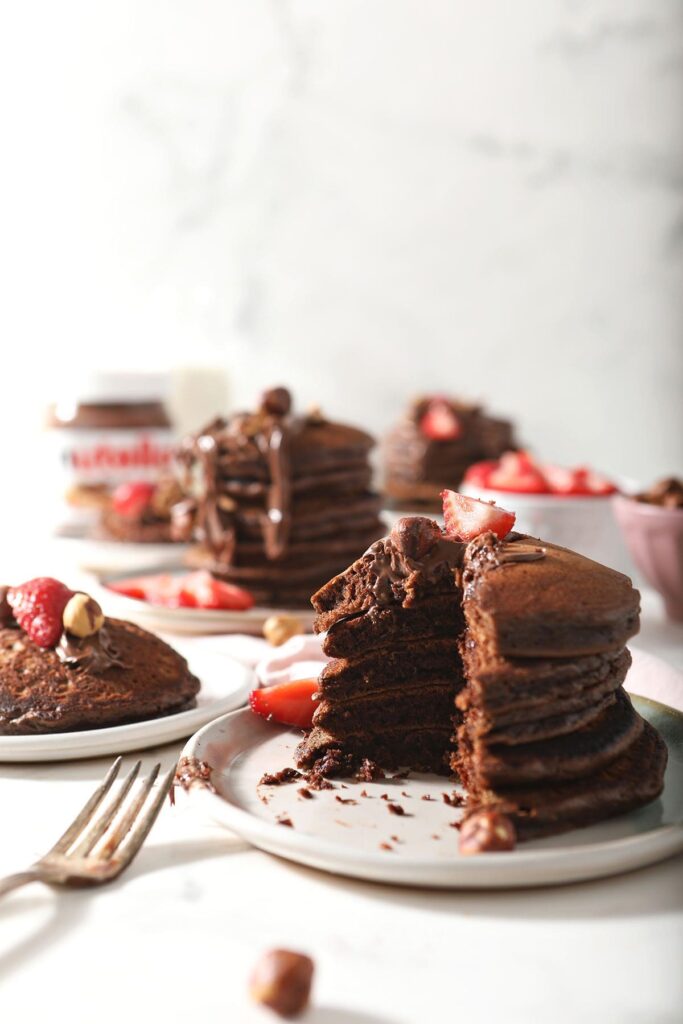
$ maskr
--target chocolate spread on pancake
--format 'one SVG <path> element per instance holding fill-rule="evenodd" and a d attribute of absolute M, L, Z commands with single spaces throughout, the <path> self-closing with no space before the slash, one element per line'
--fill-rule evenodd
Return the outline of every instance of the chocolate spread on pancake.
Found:
<path fill-rule="evenodd" d="M 85 638 L 78 638 L 64 631 L 61 636 L 55 649 L 56 654 L 60 661 L 68 667 L 76 670 L 85 669 L 99 673 L 106 671 L 111 668 L 126 668 L 130 667 L 122 661 L 116 648 L 113 643 L 105 622 L 97 632 Z"/>

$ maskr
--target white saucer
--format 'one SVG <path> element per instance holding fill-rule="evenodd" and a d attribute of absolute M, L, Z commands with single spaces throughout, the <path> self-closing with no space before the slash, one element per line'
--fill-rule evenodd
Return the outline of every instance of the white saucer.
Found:
<path fill-rule="evenodd" d="M 190 545 L 183 543 L 136 543 L 108 540 L 99 540 L 82 536 L 57 535 L 52 542 L 54 549 L 58 551 L 63 561 L 68 564 L 73 564 L 83 571 L 98 574 L 124 573 L 135 575 L 155 570 L 162 566 L 169 568 L 181 567 Z"/>
<path fill-rule="evenodd" d="M 683 849 L 683 715 L 666 706 L 636 697 L 633 704 L 662 732 L 670 751 L 663 797 L 639 810 L 588 828 L 525 843 L 513 852 L 466 857 L 458 854 L 458 831 L 451 825 L 462 813 L 443 802 L 442 794 L 453 792 L 452 781 L 432 775 L 413 774 L 407 779 L 388 779 L 365 784 L 333 779 L 334 790 L 315 792 L 311 800 L 296 793 L 302 783 L 277 786 L 257 786 L 262 774 L 293 765 L 293 753 L 302 733 L 270 724 L 246 709 L 227 715 L 201 730 L 187 744 L 182 754 L 209 763 L 216 793 L 197 782 L 190 787 L 190 795 L 208 816 L 263 850 L 327 872 L 386 883 L 437 888 L 489 888 L 546 886 L 611 875 L 655 862 Z M 382 793 L 404 808 L 404 817 L 390 813 Z M 294 827 L 278 824 L 278 816 L 291 819 Z M 356 801 L 346 805 L 338 799 Z"/>
<path fill-rule="evenodd" d="M 207 723 L 244 703 L 249 692 L 257 684 L 253 671 L 228 656 L 210 651 L 198 651 L 194 646 L 183 651 L 183 644 L 174 641 L 174 647 L 186 657 L 192 671 L 201 681 L 201 689 L 197 696 L 197 706 L 192 710 L 137 723 L 86 731 L 30 736 L 0 736 L 0 762 L 25 762 L 75 760 L 107 755 L 116 755 L 128 751 L 148 748 L 184 738 Z"/>
<path fill-rule="evenodd" d="M 288 610 L 256 606 L 244 611 L 215 610 L 183 607 L 178 608 L 158 606 L 120 594 L 106 587 L 106 577 L 97 582 L 93 581 L 90 591 L 108 615 L 130 620 L 151 631 L 200 635 L 240 633 L 261 636 L 264 623 L 270 616 L 284 614 L 294 615 L 301 620 L 305 630 L 311 629 L 315 615 L 312 609 Z M 120 575 L 109 579 L 122 579 Z"/>

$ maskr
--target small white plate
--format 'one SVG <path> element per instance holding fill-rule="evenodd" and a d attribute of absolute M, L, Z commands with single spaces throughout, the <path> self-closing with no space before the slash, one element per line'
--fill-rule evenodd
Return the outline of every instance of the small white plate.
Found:
<path fill-rule="evenodd" d="M 264 623 L 271 616 L 285 613 L 298 617 L 306 630 L 311 629 L 315 615 L 312 609 L 302 609 L 288 610 L 256 606 L 244 611 L 215 610 L 183 607 L 178 608 L 158 606 L 117 593 L 106 586 L 107 579 L 103 578 L 97 583 L 93 582 L 90 591 L 108 615 L 130 620 L 153 631 L 199 635 L 241 633 L 251 635 L 261 635 Z M 110 576 L 111 580 L 124 578 L 121 576 Z"/>
<path fill-rule="evenodd" d="M 0 736 L 0 762 L 25 762 L 75 760 L 139 750 L 185 738 L 207 723 L 244 703 L 249 692 L 257 684 L 253 670 L 225 655 L 208 651 L 199 651 L 194 647 L 183 650 L 182 644 L 174 642 L 174 647 L 186 657 L 192 671 L 201 681 L 201 688 L 197 696 L 197 706 L 188 711 L 131 724 L 84 731 L 25 736 Z"/>
<path fill-rule="evenodd" d="M 442 794 L 453 792 L 453 782 L 434 775 L 413 774 L 407 779 L 387 779 L 365 784 L 334 778 L 333 789 L 314 793 L 312 799 L 305 799 L 296 792 L 303 782 L 271 787 L 257 785 L 263 774 L 293 765 L 293 754 L 301 734 L 266 722 L 244 708 L 206 726 L 187 743 L 182 755 L 210 764 L 216 793 L 195 781 L 189 792 L 210 817 L 265 851 L 329 872 L 386 883 L 437 888 L 475 888 L 530 887 L 558 884 L 615 874 L 661 860 L 683 848 L 683 714 L 642 698 L 633 698 L 638 710 L 660 729 L 670 748 L 664 795 L 644 808 L 594 826 L 526 843 L 513 852 L 464 857 L 458 854 L 458 831 L 451 825 L 462 813 L 444 802 Z M 390 813 L 386 803 L 394 802 L 405 808 L 403 817 Z M 290 818 L 294 827 L 278 824 L 279 817 Z"/>
<path fill-rule="evenodd" d="M 160 565 L 168 569 L 182 566 L 190 545 L 183 543 L 136 543 L 108 540 L 99 540 L 88 537 L 57 535 L 52 544 L 65 562 L 75 564 L 80 570 L 98 574 L 112 574 L 116 573 L 136 575 L 157 569 Z"/>

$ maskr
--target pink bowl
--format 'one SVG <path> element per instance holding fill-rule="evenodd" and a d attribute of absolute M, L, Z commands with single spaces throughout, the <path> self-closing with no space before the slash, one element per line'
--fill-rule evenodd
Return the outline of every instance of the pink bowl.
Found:
<path fill-rule="evenodd" d="M 668 617 L 675 621 L 683 622 L 683 509 L 665 508 L 621 496 L 614 501 L 614 511 L 626 543 L 636 564 L 645 578 L 660 594 L 664 600 Z"/>

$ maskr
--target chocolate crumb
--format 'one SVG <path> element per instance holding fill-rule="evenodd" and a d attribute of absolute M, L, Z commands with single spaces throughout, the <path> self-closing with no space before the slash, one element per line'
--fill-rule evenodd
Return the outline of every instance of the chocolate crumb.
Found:
<path fill-rule="evenodd" d="M 301 772 L 291 767 L 286 767 L 275 773 L 265 773 L 259 781 L 258 785 L 274 786 L 287 784 L 303 777 Z"/>
<path fill-rule="evenodd" d="M 175 801 L 175 787 L 178 785 L 188 792 L 193 783 L 198 783 L 213 793 L 217 792 L 211 780 L 212 768 L 208 763 L 193 757 L 182 757 L 178 764 L 169 796 L 172 805 Z"/>
<path fill-rule="evenodd" d="M 313 794 L 309 788 L 304 786 L 297 789 L 297 793 L 303 798 L 308 800 L 313 799 Z"/>
<path fill-rule="evenodd" d="M 369 795 L 365 789 L 364 789 L 360 792 L 360 796 L 363 798 L 369 798 Z"/>
<path fill-rule="evenodd" d="M 388 801 L 390 798 L 388 793 L 383 793 L 382 795 L 381 793 L 380 799 L 382 799 Z"/>
<path fill-rule="evenodd" d="M 335 800 L 341 804 L 346 805 L 357 805 L 357 801 L 352 798 L 344 798 L 336 794 Z"/>
<path fill-rule="evenodd" d="M 348 789 L 348 787 L 346 784 L 342 783 L 340 783 L 340 788 L 344 789 Z"/>
<path fill-rule="evenodd" d="M 463 806 L 465 801 L 464 797 L 456 791 L 453 791 L 452 794 L 442 793 L 442 799 L 447 805 L 455 808 Z"/>
<path fill-rule="evenodd" d="M 462 822 L 461 820 L 458 820 L 448 823 L 450 828 L 451 827 L 459 830 L 461 828 Z"/>
<path fill-rule="evenodd" d="M 384 778 L 385 774 L 377 763 L 368 758 L 363 758 L 359 767 L 354 777 L 359 781 L 369 782 Z"/>
<path fill-rule="evenodd" d="M 426 801 L 432 801 L 435 799 L 429 794 L 424 794 L 421 796 L 421 800 Z"/>
<path fill-rule="evenodd" d="M 406 798 L 411 798 L 409 793 L 408 793 L 405 791 L 401 791 L 401 795 Z"/>
<path fill-rule="evenodd" d="M 393 842 L 397 843 L 401 842 L 401 841 L 398 836 L 393 835 L 390 837 Z"/>
<path fill-rule="evenodd" d="M 431 838 L 434 840 L 440 840 L 441 838 L 442 837 L 437 834 L 432 834 Z"/>
<path fill-rule="evenodd" d="M 284 826 L 293 828 L 294 824 L 291 818 L 286 815 L 279 815 L 276 819 L 277 823 Z"/>
<path fill-rule="evenodd" d="M 397 803 L 389 802 L 387 805 L 389 812 L 395 815 L 400 816 L 405 816 L 405 811 L 403 807 Z"/>
<path fill-rule="evenodd" d="M 379 848 L 382 850 L 387 851 L 391 851 L 394 849 L 393 848 L 389 843 L 383 842 L 379 844 Z"/>

